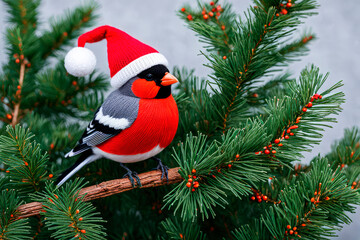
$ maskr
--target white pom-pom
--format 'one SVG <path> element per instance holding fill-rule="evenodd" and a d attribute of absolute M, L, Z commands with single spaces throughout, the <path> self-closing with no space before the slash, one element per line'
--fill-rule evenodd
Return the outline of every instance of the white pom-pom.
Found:
<path fill-rule="evenodd" d="M 75 47 L 69 51 L 65 57 L 65 67 L 68 73 L 74 76 L 78 77 L 82 77 L 92 73 L 95 68 L 96 64 L 96 58 L 92 51 L 86 48 L 80 47 Z"/>

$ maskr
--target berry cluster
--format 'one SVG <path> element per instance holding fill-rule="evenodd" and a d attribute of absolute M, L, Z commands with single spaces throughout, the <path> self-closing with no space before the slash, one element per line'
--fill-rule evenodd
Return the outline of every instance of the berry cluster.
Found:
<path fill-rule="evenodd" d="M 303 108 L 302 111 L 305 112 L 307 111 L 307 108 L 311 108 L 313 105 L 312 101 L 313 102 L 315 100 L 322 99 L 322 95 L 315 93 L 317 94 L 313 94 L 315 95 L 311 97 L 310 102 L 306 105 L 307 106 Z"/>
<path fill-rule="evenodd" d="M 16 53 L 12 56 L 15 58 L 15 63 L 19 64 L 19 63 L 23 62 L 25 65 L 25 66 L 29 68 L 30 66 L 31 68 L 31 63 L 26 59 L 25 58 L 23 54 L 19 55 L 20 54 Z"/>
<path fill-rule="evenodd" d="M 195 180 L 198 180 L 196 175 L 191 176 L 193 175 L 188 175 L 189 179 L 188 178 L 188 183 L 185 185 L 189 188 L 193 187 L 192 188 L 192 192 L 195 192 L 196 188 L 200 187 L 199 186 L 199 182 Z M 192 173 L 195 174 L 196 172 L 195 168 L 194 170 L 193 168 Z"/>
<path fill-rule="evenodd" d="M 292 227 L 289 225 L 288 224 L 286 228 L 288 229 L 285 231 L 285 235 L 294 235 L 299 237 L 300 238 L 301 238 L 300 234 L 299 236 L 297 231 L 298 229 L 296 226 Z M 302 224 L 301 226 L 306 226 L 306 224 Z"/>
<path fill-rule="evenodd" d="M 320 201 L 321 196 L 322 198 L 321 194 L 321 185 L 323 184 L 319 183 L 319 189 L 314 192 L 314 198 L 313 196 L 310 200 L 310 202 L 314 204 L 318 204 Z M 327 201 L 330 200 L 330 197 L 327 196 L 323 198 L 323 199 Z"/>
<path fill-rule="evenodd" d="M 291 2 L 291 0 L 288 0 L 288 1 L 284 3 L 286 4 L 282 3 L 280 4 L 279 11 L 280 9 L 279 13 L 276 14 L 277 17 L 281 15 L 285 15 L 288 14 L 288 9 L 292 7 L 294 5 Z"/>
<path fill-rule="evenodd" d="M 159 213 L 157 214 L 162 214 L 162 208 L 161 210 L 162 207 L 160 202 L 158 201 L 156 203 L 155 201 L 152 205 L 152 208 L 150 208 L 154 211 L 156 211 Z"/>
<path fill-rule="evenodd" d="M 359 187 L 359 183 L 358 183 L 354 181 L 352 184 L 351 189 L 357 189 Z"/>
<path fill-rule="evenodd" d="M 302 40 L 302 41 L 304 44 L 308 42 L 310 40 L 312 40 L 313 36 L 311 35 L 307 37 L 304 37 Z"/>
<path fill-rule="evenodd" d="M 211 17 L 215 17 L 217 20 L 223 10 L 221 6 L 222 5 L 215 5 L 215 4 L 212 0 L 209 5 L 211 6 L 207 7 L 204 7 L 202 11 L 202 16 L 204 20 L 207 20 L 211 18 Z M 191 13 L 187 12 L 185 8 L 182 8 L 181 11 L 182 12 L 186 14 L 187 14 L 187 18 L 190 22 L 191 21 L 194 19 Z M 221 26 L 222 30 L 225 30 L 225 26 Z"/>
<path fill-rule="evenodd" d="M 263 201 L 268 201 L 268 197 L 266 195 L 262 194 L 258 191 L 256 189 L 252 189 L 253 193 L 254 193 L 253 196 L 250 197 L 250 200 L 254 201 L 258 201 L 256 202 L 261 203 Z"/>

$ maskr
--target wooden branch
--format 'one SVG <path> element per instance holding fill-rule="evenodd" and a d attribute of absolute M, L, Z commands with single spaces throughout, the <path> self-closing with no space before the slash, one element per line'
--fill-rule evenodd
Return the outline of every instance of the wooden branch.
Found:
<path fill-rule="evenodd" d="M 21 102 L 21 92 L 20 92 L 19 96 L 18 94 L 19 99 L 18 103 L 15 104 L 14 109 L 12 121 L 11 125 L 14 127 L 18 123 L 19 119 L 20 106 Z M 25 62 L 23 61 L 20 66 L 20 70 L 19 83 L 20 89 L 17 91 L 21 91 L 22 88 L 24 79 L 25 71 Z"/>
<path fill-rule="evenodd" d="M 116 194 L 134 189 L 131 184 L 130 180 L 127 178 L 122 178 L 108 181 L 95 185 L 81 189 L 79 195 L 85 195 L 84 201 L 88 201 L 96 199 L 110 196 Z M 182 181 L 182 178 L 179 173 L 179 168 L 173 168 L 168 170 L 168 176 L 169 180 L 167 183 L 166 179 L 160 180 L 161 176 L 161 171 L 157 170 L 152 171 L 144 173 L 138 175 L 142 184 L 142 188 L 148 188 L 177 183 Z M 39 202 L 32 202 L 19 206 L 17 210 L 19 213 L 18 217 L 23 218 L 38 215 L 42 209 L 42 204 Z"/>

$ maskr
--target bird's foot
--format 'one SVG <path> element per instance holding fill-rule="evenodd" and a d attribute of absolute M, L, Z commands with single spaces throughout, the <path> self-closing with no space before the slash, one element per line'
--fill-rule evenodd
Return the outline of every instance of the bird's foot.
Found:
<path fill-rule="evenodd" d="M 119 164 L 128 172 L 122 176 L 124 177 L 122 178 L 128 177 L 131 183 L 133 188 L 135 188 L 135 183 L 134 179 L 135 177 L 138 186 L 141 187 L 142 187 L 142 185 L 138 176 L 136 172 L 134 171 L 132 171 L 121 163 Z"/>
<path fill-rule="evenodd" d="M 161 177 L 161 181 L 164 177 L 165 174 L 165 176 L 167 181 L 169 181 L 168 176 L 168 172 L 169 168 L 165 165 L 163 164 L 159 158 L 153 157 L 154 160 L 158 161 L 158 166 L 155 168 L 153 169 L 157 170 L 161 170 L 162 174 Z"/>

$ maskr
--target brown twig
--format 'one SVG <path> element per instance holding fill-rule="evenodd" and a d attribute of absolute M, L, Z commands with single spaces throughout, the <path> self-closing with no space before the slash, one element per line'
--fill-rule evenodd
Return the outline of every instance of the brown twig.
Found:
<path fill-rule="evenodd" d="M 19 114 L 21 101 L 21 96 L 19 93 L 19 99 L 18 103 L 15 104 L 14 109 L 12 121 L 11 125 L 14 127 L 18 122 L 19 118 Z M 20 89 L 22 88 L 24 79 L 25 71 L 25 63 L 23 60 L 20 66 L 20 70 L 19 83 Z"/>
<path fill-rule="evenodd" d="M 116 194 L 134 189 L 130 182 L 126 177 L 122 179 L 117 179 L 104 182 L 99 184 L 84 188 L 80 190 L 80 196 L 85 195 L 84 201 L 88 201 L 96 199 L 110 196 Z M 152 171 L 144 173 L 138 175 L 142 184 L 142 188 L 148 188 L 177 183 L 182 181 L 182 177 L 179 173 L 179 168 L 173 168 L 168 170 L 168 183 L 165 179 L 161 180 L 161 171 L 157 170 Z M 43 208 L 41 202 L 33 202 L 19 206 L 17 210 L 19 213 L 18 217 L 23 218 L 38 215 Z"/>

